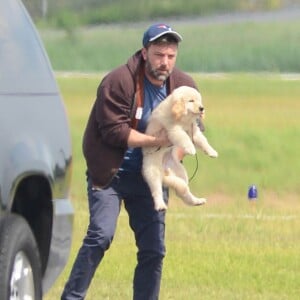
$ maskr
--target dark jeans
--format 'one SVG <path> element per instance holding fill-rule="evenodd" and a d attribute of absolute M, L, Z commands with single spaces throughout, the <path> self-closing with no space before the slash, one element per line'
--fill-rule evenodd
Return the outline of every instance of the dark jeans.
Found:
<path fill-rule="evenodd" d="M 144 181 L 141 174 L 136 174 L 122 174 L 115 177 L 109 186 L 101 190 L 92 188 L 91 180 L 88 180 L 88 195 L 90 215 L 88 230 L 74 264 L 68 281 L 63 292 L 61 299 L 66 300 L 84 299 L 93 276 L 106 251 L 109 247 L 113 239 L 120 210 L 121 201 L 123 198 L 125 207 L 129 215 L 130 225 L 135 235 L 136 245 L 138 249 L 137 258 L 137 264 L 134 275 L 133 286 L 133 300 L 156 300 L 159 296 L 163 259 L 165 255 L 165 245 L 164 241 L 165 231 L 165 212 L 159 212 L 155 211 L 152 197 L 148 186 Z M 168 198 L 168 191 L 164 188 L 164 196 L 166 202 Z"/>

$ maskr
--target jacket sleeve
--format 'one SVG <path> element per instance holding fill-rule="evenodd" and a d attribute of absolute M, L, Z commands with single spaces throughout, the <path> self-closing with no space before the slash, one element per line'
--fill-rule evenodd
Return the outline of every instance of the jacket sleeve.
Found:
<path fill-rule="evenodd" d="M 113 73 L 108 77 L 104 78 L 97 91 L 96 108 L 96 122 L 98 127 L 98 131 L 103 142 L 116 147 L 126 148 L 128 138 L 131 128 L 130 110 L 132 101 L 131 89 L 128 89 L 128 85 L 132 84 L 123 76 L 115 78 Z"/>

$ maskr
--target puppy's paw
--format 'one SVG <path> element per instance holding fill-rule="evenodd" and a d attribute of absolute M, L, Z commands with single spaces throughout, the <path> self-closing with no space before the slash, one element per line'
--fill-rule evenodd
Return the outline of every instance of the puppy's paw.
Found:
<path fill-rule="evenodd" d="M 196 153 L 196 149 L 194 145 L 192 144 L 188 145 L 187 145 L 183 147 L 185 153 L 191 155 L 195 155 Z"/>
<path fill-rule="evenodd" d="M 194 205 L 197 206 L 202 205 L 206 203 L 208 201 L 204 198 L 197 198 L 196 200 L 195 198 Z"/>
<path fill-rule="evenodd" d="M 163 200 L 161 201 L 156 201 L 155 204 L 155 210 L 160 211 L 165 211 L 167 210 L 167 206 Z"/>
<path fill-rule="evenodd" d="M 218 152 L 216 150 L 212 149 L 207 153 L 210 157 L 215 158 L 219 157 L 218 156 Z"/>

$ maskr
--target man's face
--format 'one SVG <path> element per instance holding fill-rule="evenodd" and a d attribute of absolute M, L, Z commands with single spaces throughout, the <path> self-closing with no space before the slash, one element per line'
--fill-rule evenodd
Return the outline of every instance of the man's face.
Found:
<path fill-rule="evenodd" d="M 159 44 L 152 44 L 147 48 L 142 48 L 142 54 L 145 61 L 145 72 L 147 77 L 153 84 L 157 85 L 161 85 L 169 76 L 173 70 L 176 62 L 177 52 L 178 48 L 177 44 L 169 43 L 163 43 Z"/>

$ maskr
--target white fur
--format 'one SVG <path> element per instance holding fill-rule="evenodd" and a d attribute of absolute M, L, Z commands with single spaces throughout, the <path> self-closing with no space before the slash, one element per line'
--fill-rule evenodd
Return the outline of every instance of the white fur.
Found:
<path fill-rule="evenodd" d="M 205 203 L 206 199 L 196 197 L 190 192 L 186 170 L 178 158 L 177 152 L 179 147 L 184 149 L 185 153 L 193 155 L 196 154 L 196 147 L 201 149 L 211 157 L 217 157 L 218 153 L 211 147 L 206 138 L 200 130 L 196 120 L 200 118 L 200 108 L 203 108 L 201 94 L 195 89 L 187 86 L 183 86 L 176 89 L 161 103 L 154 109 L 150 118 L 146 131 L 148 135 L 158 136 L 164 129 L 172 145 L 171 147 L 162 147 L 158 148 L 152 147 L 143 148 L 143 164 L 142 169 L 143 175 L 148 184 L 152 194 L 156 210 L 166 210 L 167 206 L 163 200 L 162 185 L 173 188 L 178 196 L 188 205 L 200 205 Z"/>

